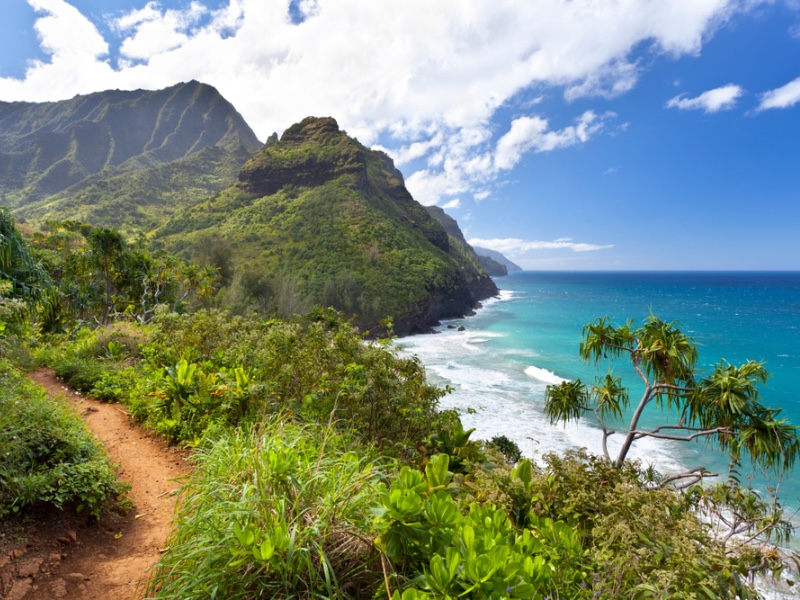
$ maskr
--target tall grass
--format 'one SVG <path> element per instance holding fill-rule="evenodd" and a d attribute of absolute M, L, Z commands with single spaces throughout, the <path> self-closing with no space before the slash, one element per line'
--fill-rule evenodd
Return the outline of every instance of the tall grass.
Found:
<path fill-rule="evenodd" d="M 380 473 L 375 465 L 349 450 L 350 440 L 330 428 L 302 426 L 275 418 L 260 427 L 226 432 L 196 452 L 197 469 L 184 488 L 177 517 L 180 524 L 168 542 L 169 549 L 155 568 L 147 586 L 147 596 L 172 599 L 329 598 L 371 597 L 382 576 L 372 541 L 369 507 L 375 496 Z"/>

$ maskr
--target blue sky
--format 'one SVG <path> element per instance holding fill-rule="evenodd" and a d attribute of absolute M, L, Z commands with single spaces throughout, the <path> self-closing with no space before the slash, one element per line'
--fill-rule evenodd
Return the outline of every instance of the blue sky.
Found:
<path fill-rule="evenodd" d="M 26 0 L 5 0 L 0 29 L 0 101 L 51 101 L 109 88 L 160 88 L 193 78 L 215 86 L 243 115 L 262 140 L 308 115 L 331 116 L 363 143 L 389 151 L 404 174 L 409 188 L 421 203 L 445 206 L 473 243 L 498 249 L 522 266 L 533 269 L 800 269 L 800 2 L 796 0 L 468 0 L 411 0 L 390 4 L 368 0 Z"/>

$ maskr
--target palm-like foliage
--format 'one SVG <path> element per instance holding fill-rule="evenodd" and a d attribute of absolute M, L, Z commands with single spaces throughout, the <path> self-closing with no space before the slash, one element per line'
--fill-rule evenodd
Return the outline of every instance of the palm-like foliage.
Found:
<path fill-rule="evenodd" d="M 17 229 L 13 218 L 5 207 L 0 207 L 0 278 L 11 282 L 12 286 L 10 295 L 31 302 L 42 300 L 50 286 L 50 280 L 42 265 L 33 259 L 28 245 Z"/>
<path fill-rule="evenodd" d="M 694 341 L 683 333 L 675 322 L 665 322 L 651 315 L 640 328 L 634 328 L 632 320 L 620 327 L 613 327 L 606 316 L 584 327 L 580 353 L 584 359 L 597 362 L 602 358 L 626 356 L 645 385 L 643 396 L 635 406 L 621 447 L 615 461 L 618 467 L 622 465 L 633 443 L 644 437 L 682 441 L 705 437 L 713 440 L 738 463 L 744 454 L 749 456 L 754 465 L 781 473 L 792 467 L 800 449 L 797 428 L 778 416 L 781 412 L 761 405 L 758 385 L 766 383 L 769 374 L 761 363 L 750 361 L 738 367 L 721 360 L 710 375 L 698 381 L 694 378 L 698 351 Z M 604 421 L 609 417 L 620 418 L 630 404 L 627 390 L 619 378 L 610 373 L 590 387 L 578 380 L 547 387 L 545 409 L 552 422 L 575 420 L 587 412 L 593 413 L 603 429 L 603 446 L 607 457 L 606 440 L 616 432 L 608 429 Z M 678 422 L 649 429 L 640 429 L 640 417 L 649 404 L 678 412 Z M 696 478 L 701 471 L 693 470 L 687 477 Z"/>

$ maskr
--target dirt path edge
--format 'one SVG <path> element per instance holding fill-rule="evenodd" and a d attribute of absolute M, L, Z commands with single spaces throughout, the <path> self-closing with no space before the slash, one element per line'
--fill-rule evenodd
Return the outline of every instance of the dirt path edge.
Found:
<path fill-rule="evenodd" d="M 117 465 L 120 478 L 131 484 L 130 496 L 134 507 L 126 516 L 107 514 L 98 522 L 69 518 L 51 520 L 36 527 L 27 543 L 0 557 L 0 598 L 7 600 L 47 600 L 62 598 L 89 600 L 129 600 L 142 597 L 143 585 L 152 566 L 158 561 L 173 523 L 176 494 L 181 478 L 189 472 L 186 453 L 139 428 L 122 405 L 102 403 L 72 391 L 59 381 L 51 369 L 42 369 L 29 375 L 32 380 L 44 387 L 51 396 L 63 396 L 83 418 L 98 440 L 102 442 L 111 460 Z"/>

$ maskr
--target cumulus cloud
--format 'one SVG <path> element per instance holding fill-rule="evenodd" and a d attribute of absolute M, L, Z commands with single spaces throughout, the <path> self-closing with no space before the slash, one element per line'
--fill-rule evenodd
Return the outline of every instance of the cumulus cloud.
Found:
<path fill-rule="evenodd" d="M 789 108 L 800 102 L 800 76 L 798 78 L 779 88 L 767 92 L 762 95 L 758 110 L 762 110 L 780 108 Z"/>
<path fill-rule="evenodd" d="M 443 204 L 441 208 L 446 209 L 455 209 L 460 208 L 461 204 L 460 198 L 456 198 L 444 204 Z"/>
<path fill-rule="evenodd" d="M 112 71 L 105 62 L 109 51 L 109 45 L 90 21 L 75 8 L 63 0 L 28 0 L 32 8 L 41 14 L 34 26 L 40 47 L 49 57 L 49 61 L 31 61 L 24 79 L 0 78 L 0 100 L 48 100 L 69 97 L 82 90 L 95 91 L 102 81 L 112 76 Z"/>
<path fill-rule="evenodd" d="M 87 61 L 94 61 L 108 53 L 108 45 L 93 25 L 74 7 L 62 0 L 28 0 L 34 10 L 46 14 L 35 22 L 35 28 L 42 50 L 49 55 L 55 64 L 67 60 L 76 61 L 78 69 Z M 43 63 L 37 63 L 32 67 L 34 71 L 43 67 Z"/>
<path fill-rule="evenodd" d="M 27 0 L 41 14 L 35 26 L 48 60 L 32 63 L 22 79 L 0 78 L 0 100 L 57 100 L 102 89 L 160 88 L 193 78 L 215 86 L 240 111 L 262 140 L 309 115 L 334 116 L 343 128 L 366 144 L 383 143 L 401 164 L 426 164 L 408 179 L 431 203 L 453 195 L 482 191 L 504 171 L 513 167 L 524 153 L 555 150 L 586 142 L 602 127 L 604 118 L 587 111 L 566 129 L 551 128 L 543 115 L 519 116 L 497 142 L 492 119 L 499 108 L 516 101 L 528 112 L 523 92 L 536 100 L 544 94 L 564 94 L 565 98 L 620 95 L 633 87 L 643 68 L 638 59 L 645 52 L 675 56 L 697 53 L 708 35 L 743 4 L 740 0 L 695 0 L 600 2 L 593 0 L 492 0 L 412 0 L 390 3 L 367 0 L 230 0 L 214 11 L 198 0 L 178 11 L 154 2 L 111 20 L 111 34 L 105 40 L 95 25 L 65 0 Z"/>
<path fill-rule="evenodd" d="M 694 98 L 688 98 L 685 94 L 681 94 L 670 99 L 666 105 L 669 108 L 677 108 L 683 110 L 702 110 L 707 113 L 713 113 L 723 110 L 728 110 L 734 108 L 737 99 L 745 92 L 739 85 L 729 84 L 724 86 L 707 91 Z"/>
<path fill-rule="evenodd" d="M 602 128 L 604 119 L 615 115 L 608 113 L 600 120 L 593 111 L 587 111 L 577 119 L 577 124 L 557 131 L 549 130 L 548 121 L 538 116 L 522 117 L 514 120 L 509 131 L 499 139 L 494 156 L 494 163 L 498 169 L 510 169 L 514 167 L 525 152 L 532 149 L 537 152 L 544 152 L 566 147 L 585 142 L 595 133 Z"/>
<path fill-rule="evenodd" d="M 591 136 L 602 130 L 606 121 L 616 115 L 610 112 L 598 117 L 593 111 L 588 111 L 577 118 L 575 124 L 559 129 L 551 129 L 548 120 L 537 115 L 519 117 L 513 120 L 508 131 L 495 142 L 492 141 L 490 131 L 486 128 L 463 129 L 444 140 L 437 155 L 440 159 L 425 169 L 418 170 L 407 179 L 406 183 L 413 196 L 423 204 L 436 204 L 441 197 L 461 193 L 471 189 L 476 189 L 473 195 L 477 201 L 489 196 L 491 192 L 480 187 L 495 179 L 501 172 L 513 169 L 527 152 L 547 152 L 587 142 Z M 401 149 L 395 156 L 404 157 L 406 150 Z"/>
<path fill-rule="evenodd" d="M 487 239 L 474 238 L 467 241 L 470 245 L 482 247 L 498 251 L 510 257 L 522 256 L 533 251 L 548 250 L 570 250 L 574 252 L 588 252 L 613 248 L 613 244 L 609 245 L 601 245 L 575 242 L 570 238 L 561 238 L 551 241 L 545 241 L 537 240 L 529 241 L 517 238 Z"/>
<path fill-rule="evenodd" d="M 124 58 L 133 59 L 148 60 L 160 54 L 180 47 L 189 41 L 192 28 L 209 9 L 197 2 L 192 2 L 186 10 L 167 10 L 162 12 L 157 2 L 151 1 L 144 8 L 134 11 L 114 20 L 112 24 L 119 33 L 125 36 L 120 48 L 120 53 Z"/>

